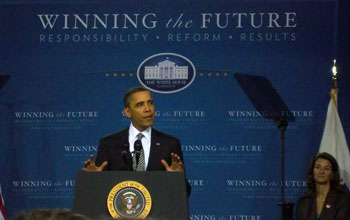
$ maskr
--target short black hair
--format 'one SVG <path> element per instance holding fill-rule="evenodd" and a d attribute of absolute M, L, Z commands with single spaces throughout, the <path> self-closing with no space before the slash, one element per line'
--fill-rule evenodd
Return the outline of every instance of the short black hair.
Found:
<path fill-rule="evenodd" d="M 139 86 L 135 87 L 134 87 L 130 89 L 125 93 L 124 98 L 124 107 L 129 107 L 130 101 L 131 94 L 132 95 L 135 93 L 143 91 L 147 91 L 150 92 L 149 90 L 143 87 Z"/>

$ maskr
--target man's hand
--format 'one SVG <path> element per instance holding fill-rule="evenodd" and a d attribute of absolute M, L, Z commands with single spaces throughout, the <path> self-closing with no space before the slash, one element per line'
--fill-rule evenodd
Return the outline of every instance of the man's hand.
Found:
<path fill-rule="evenodd" d="M 102 171 L 107 164 L 109 162 L 105 161 L 99 166 L 99 167 L 95 165 L 94 158 L 93 154 L 92 156 L 91 154 L 88 160 L 84 162 L 84 167 L 81 169 L 84 171 L 94 172 L 98 172 Z"/>
<path fill-rule="evenodd" d="M 184 166 L 181 159 L 177 154 L 173 153 L 171 153 L 171 163 L 170 167 L 169 164 L 163 159 L 162 158 L 161 162 L 167 171 L 173 172 L 175 171 L 180 172 L 184 171 Z"/>

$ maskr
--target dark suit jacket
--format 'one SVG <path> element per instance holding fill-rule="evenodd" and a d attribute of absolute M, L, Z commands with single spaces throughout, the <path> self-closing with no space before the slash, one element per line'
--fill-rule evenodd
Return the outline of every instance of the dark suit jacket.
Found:
<path fill-rule="evenodd" d="M 102 138 L 101 138 L 96 158 L 96 165 L 99 166 L 105 161 L 108 161 L 108 165 L 104 169 L 104 171 L 130 171 L 132 166 L 131 157 L 129 150 L 128 132 L 128 128 L 121 131 Z M 171 164 L 171 153 L 175 153 L 180 156 L 183 161 L 183 157 L 180 142 L 178 139 L 172 136 L 158 131 L 152 128 L 151 137 L 151 143 L 149 160 L 148 162 L 147 171 L 165 171 L 165 169 L 161 162 L 162 159 L 166 160 L 168 164 Z M 186 183 L 188 196 L 190 193 L 191 189 L 187 180 Z"/>
<path fill-rule="evenodd" d="M 350 220 L 349 213 L 349 207 L 350 205 L 349 200 L 349 196 L 344 193 L 338 193 L 331 191 L 327 195 L 325 203 L 324 201 L 324 206 L 319 217 L 319 220 Z M 296 214 L 296 220 L 315 220 L 317 216 L 316 198 L 315 196 L 304 196 L 299 198 L 297 203 Z"/>

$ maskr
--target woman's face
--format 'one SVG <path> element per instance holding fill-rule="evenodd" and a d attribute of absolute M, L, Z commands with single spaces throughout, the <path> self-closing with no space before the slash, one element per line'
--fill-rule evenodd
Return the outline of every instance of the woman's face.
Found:
<path fill-rule="evenodd" d="M 330 183 L 333 177 L 332 168 L 331 162 L 327 160 L 322 158 L 320 158 L 315 161 L 314 169 L 313 170 L 313 174 L 315 182 L 319 184 L 326 184 Z"/>

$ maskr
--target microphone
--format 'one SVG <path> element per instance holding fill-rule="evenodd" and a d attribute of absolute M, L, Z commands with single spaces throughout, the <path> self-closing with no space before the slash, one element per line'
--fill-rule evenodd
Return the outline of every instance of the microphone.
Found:
<path fill-rule="evenodd" d="M 132 153 L 135 153 L 136 159 L 136 168 L 138 165 L 140 156 L 140 152 L 142 149 L 142 145 L 141 140 L 136 140 L 134 144 L 134 152 Z"/>
<path fill-rule="evenodd" d="M 129 144 L 125 143 L 122 146 L 122 156 L 123 160 L 126 165 L 127 169 L 127 171 L 131 171 L 132 169 L 132 164 L 129 148 Z"/>

